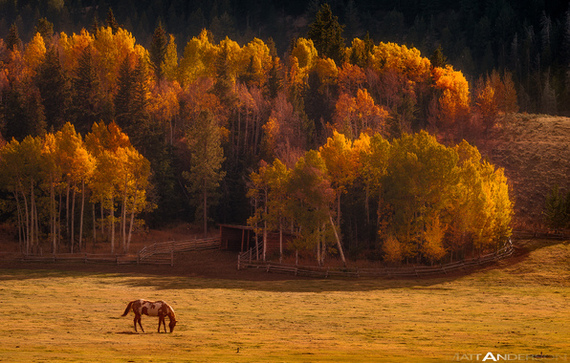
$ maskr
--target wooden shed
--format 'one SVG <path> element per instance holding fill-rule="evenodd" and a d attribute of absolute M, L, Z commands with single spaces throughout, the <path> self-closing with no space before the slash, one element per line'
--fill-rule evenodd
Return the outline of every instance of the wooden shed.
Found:
<path fill-rule="evenodd" d="M 238 252 L 244 252 L 254 247 L 255 245 L 255 234 L 253 229 L 254 228 L 250 226 L 221 224 L 220 227 L 221 249 L 226 250 Z"/>

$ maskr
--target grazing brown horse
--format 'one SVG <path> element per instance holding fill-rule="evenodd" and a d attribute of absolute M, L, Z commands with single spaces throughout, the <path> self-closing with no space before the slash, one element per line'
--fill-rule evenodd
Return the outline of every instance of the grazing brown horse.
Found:
<path fill-rule="evenodd" d="M 165 316 L 168 316 L 170 321 L 169 324 L 170 332 L 172 333 L 177 322 L 174 311 L 168 304 L 163 301 L 159 301 L 153 302 L 141 299 L 129 302 L 122 316 L 126 316 L 130 312 L 131 308 L 135 315 L 134 320 L 134 327 L 137 332 L 137 321 L 143 333 L 144 331 L 141 322 L 141 315 L 158 316 L 159 320 L 158 331 L 160 333 L 161 324 L 164 324 L 164 331 L 166 332 Z"/>

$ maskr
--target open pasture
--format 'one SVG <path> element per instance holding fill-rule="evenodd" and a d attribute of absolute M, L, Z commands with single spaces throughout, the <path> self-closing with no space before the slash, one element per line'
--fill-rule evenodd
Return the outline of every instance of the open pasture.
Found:
<path fill-rule="evenodd" d="M 0 270 L 0 361 L 17 362 L 73 361 L 78 362 L 399 362 L 439 362 L 483 358 L 486 354 L 549 355 L 570 360 L 570 244 L 566 242 L 551 244 L 533 242 L 530 253 L 499 265 L 464 276 L 415 280 L 298 280 L 256 281 L 220 280 L 191 277 L 77 272 L 53 270 Z M 163 299 L 174 307 L 179 322 L 172 334 L 157 333 L 158 318 L 143 316 L 142 323 L 146 333 L 134 333 L 133 314 L 120 318 L 128 302 L 137 298 Z"/>

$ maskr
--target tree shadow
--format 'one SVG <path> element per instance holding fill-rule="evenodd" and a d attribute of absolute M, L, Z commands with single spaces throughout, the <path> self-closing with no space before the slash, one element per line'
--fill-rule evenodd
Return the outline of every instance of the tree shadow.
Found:
<path fill-rule="evenodd" d="M 120 278 L 120 283 L 132 288 L 153 287 L 159 290 L 222 289 L 276 292 L 326 292 L 343 291 L 348 292 L 385 290 L 402 288 L 445 289 L 442 285 L 474 274 L 490 270 L 500 269 L 522 263 L 528 258 L 529 252 L 551 244 L 541 243 L 533 243 L 520 246 L 512 257 L 484 266 L 433 277 L 391 278 L 317 279 L 266 272 L 262 269 L 256 270 L 239 270 L 234 266 L 226 266 L 232 259 L 221 261 L 217 272 L 215 265 L 210 265 L 202 274 L 194 268 L 187 268 L 180 264 L 176 267 L 164 266 L 126 266 L 47 263 L 19 263 L 0 261 L 0 278 L 6 281 L 48 278 L 77 277 L 94 277 L 102 281 Z"/>

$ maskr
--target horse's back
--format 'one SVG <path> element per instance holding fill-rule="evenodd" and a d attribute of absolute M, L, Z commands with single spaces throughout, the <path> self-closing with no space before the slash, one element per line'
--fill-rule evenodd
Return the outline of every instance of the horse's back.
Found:
<path fill-rule="evenodd" d="M 153 302 L 145 300 L 143 300 L 140 307 L 140 312 L 143 314 L 150 316 L 156 316 L 163 315 L 161 313 L 166 305 L 163 301 L 157 301 Z"/>

